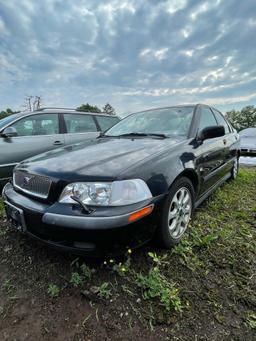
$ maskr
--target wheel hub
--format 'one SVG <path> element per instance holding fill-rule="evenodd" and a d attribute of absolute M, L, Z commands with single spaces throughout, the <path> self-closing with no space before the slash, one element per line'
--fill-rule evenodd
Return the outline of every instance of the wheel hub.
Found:
<path fill-rule="evenodd" d="M 184 187 L 178 189 L 174 196 L 170 205 L 168 220 L 169 228 L 169 232 L 172 238 L 180 238 L 185 231 L 189 222 L 192 210 L 192 200 L 190 192 L 188 188 Z"/>

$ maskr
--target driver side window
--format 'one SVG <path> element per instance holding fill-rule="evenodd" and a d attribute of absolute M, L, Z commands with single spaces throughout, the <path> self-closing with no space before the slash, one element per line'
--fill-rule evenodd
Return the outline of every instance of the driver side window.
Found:
<path fill-rule="evenodd" d="M 11 125 L 11 126 L 17 130 L 17 135 L 18 137 L 23 136 L 29 136 L 48 135 L 59 134 L 59 127 L 58 114 L 48 114 L 40 115 L 36 114 L 38 115 L 33 115 L 23 118 Z"/>
<path fill-rule="evenodd" d="M 199 125 L 199 131 L 200 131 L 205 128 L 211 126 L 216 126 L 218 125 L 216 120 L 213 114 L 209 108 L 202 108 L 201 111 L 201 113 Z"/>

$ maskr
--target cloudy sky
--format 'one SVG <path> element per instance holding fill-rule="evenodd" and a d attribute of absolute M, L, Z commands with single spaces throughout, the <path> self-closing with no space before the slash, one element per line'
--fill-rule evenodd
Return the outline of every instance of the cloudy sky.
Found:
<path fill-rule="evenodd" d="M 0 0 L 0 110 L 9 107 L 21 109 L 26 95 L 42 95 L 44 105 L 73 107 L 85 102 L 102 106 L 108 101 L 121 113 L 161 106 L 186 103 L 205 103 L 212 104 L 224 111 L 233 108 L 240 108 L 248 104 L 256 105 L 256 0 L 216 0 L 206 1 L 184 0 L 69 0 Z"/>

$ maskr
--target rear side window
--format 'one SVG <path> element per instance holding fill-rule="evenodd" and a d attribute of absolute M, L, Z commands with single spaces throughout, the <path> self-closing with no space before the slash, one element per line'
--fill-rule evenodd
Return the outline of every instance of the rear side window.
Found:
<path fill-rule="evenodd" d="M 218 125 L 224 126 L 225 130 L 225 134 L 228 134 L 230 132 L 230 128 L 228 124 L 224 118 L 219 112 L 214 109 L 212 109 L 214 113 L 218 123 Z"/>
<path fill-rule="evenodd" d="M 58 114 L 45 114 L 39 115 L 32 115 L 21 119 L 12 124 L 11 126 L 17 130 L 17 136 L 30 136 L 47 135 L 51 135 L 58 134 L 59 132 L 59 123 Z"/>
<path fill-rule="evenodd" d="M 199 127 L 199 131 L 200 131 L 205 128 L 211 126 L 217 126 L 217 122 L 212 112 L 209 108 L 203 108 L 202 107 L 201 112 Z"/>
<path fill-rule="evenodd" d="M 102 116 L 96 115 L 98 116 L 95 116 L 99 124 L 101 131 L 105 131 L 113 126 L 120 121 L 117 117 L 112 117 Z"/>
<path fill-rule="evenodd" d="M 97 130 L 93 117 L 90 115 L 84 114 L 64 114 L 64 119 L 66 126 L 67 129 L 67 133 L 77 133 L 92 132 L 96 132 Z"/>

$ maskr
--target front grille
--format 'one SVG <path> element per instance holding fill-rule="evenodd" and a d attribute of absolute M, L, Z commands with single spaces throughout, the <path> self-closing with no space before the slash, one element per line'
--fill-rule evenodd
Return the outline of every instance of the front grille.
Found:
<path fill-rule="evenodd" d="M 14 174 L 14 186 L 24 192 L 41 198 L 47 198 L 50 190 L 51 184 L 51 180 L 48 178 L 44 176 L 39 175 L 31 174 L 21 171 L 16 171 Z"/>

